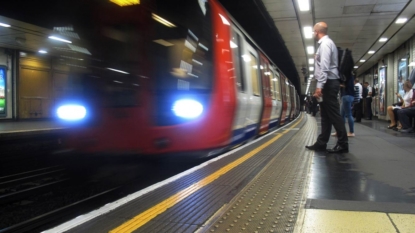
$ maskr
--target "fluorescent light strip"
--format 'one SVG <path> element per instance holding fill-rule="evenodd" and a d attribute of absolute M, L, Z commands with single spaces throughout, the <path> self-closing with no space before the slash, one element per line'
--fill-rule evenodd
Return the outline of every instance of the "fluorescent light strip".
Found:
<path fill-rule="evenodd" d="M 208 51 L 209 49 L 201 43 L 198 44 L 198 45 L 205 50 Z"/>
<path fill-rule="evenodd" d="M 381 38 L 380 37 L 379 42 L 385 42 L 389 39 L 385 38 Z"/>
<path fill-rule="evenodd" d="M 376 52 L 372 50 L 367 52 L 369 53 L 367 54 L 374 54 Z"/>
<path fill-rule="evenodd" d="M 126 74 L 130 74 L 127 72 L 123 71 L 111 68 L 106 68 L 109 70 L 121 73 Z"/>
<path fill-rule="evenodd" d="M 158 22 L 168 27 L 176 27 L 176 25 L 175 25 L 161 17 L 153 13 L 152 14 L 152 18 Z"/>
<path fill-rule="evenodd" d="M 0 26 L 5 27 L 10 27 L 10 25 L 4 23 L 0 23 Z"/>
<path fill-rule="evenodd" d="M 67 43 L 73 43 L 71 41 L 61 38 L 54 36 L 50 36 L 47 38 L 51 39 Z"/>

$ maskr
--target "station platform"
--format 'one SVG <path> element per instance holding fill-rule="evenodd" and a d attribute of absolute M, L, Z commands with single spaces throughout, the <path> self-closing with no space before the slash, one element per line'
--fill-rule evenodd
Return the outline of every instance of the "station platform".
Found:
<path fill-rule="evenodd" d="M 33 136 L 46 134 L 58 132 L 66 130 L 68 126 L 61 122 L 54 120 L 34 120 L 28 121 L 30 120 L 24 121 L 5 121 L 1 120 L 0 123 L 0 140 L 4 139 L 17 138 L 21 136 Z"/>
<path fill-rule="evenodd" d="M 44 232 L 226 232 L 396 232 L 405 233 L 414 232 L 415 226 L 415 159 L 414 134 L 405 134 L 387 129 L 388 122 L 373 120 L 355 124 L 355 137 L 349 137 L 349 153 L 341 154 L 330 154 L 308 150 L 304 147 L 313 143 L 319 134 L 320 119 L 303 112 L 297 120 L 259 139 L 159 183 L 62 224 Z M 337 138 L 331 137 L 328 148 L 334 147 Z"/>

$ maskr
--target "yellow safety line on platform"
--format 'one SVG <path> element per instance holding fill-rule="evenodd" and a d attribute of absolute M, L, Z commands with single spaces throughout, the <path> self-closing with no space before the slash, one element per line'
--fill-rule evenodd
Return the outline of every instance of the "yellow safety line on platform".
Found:
<path fill-rule="evenodd" d="M 285 134 L 288 130 L 274 137 L 265 143 L 231 163 L 225 166 L 203 179 L 197 182 L 150 208 L 114 229 L 109 232 L 112 233 L 119 233 L 132 232 L 136 230 L 160 214 L 164 212 L 195 192 L 214 181 L 231 170 L 244 162 L 277 140 Z M 303 118 L 303 114 L 301 118 L 293 125 L 289 128 L 294 128 Z"/>

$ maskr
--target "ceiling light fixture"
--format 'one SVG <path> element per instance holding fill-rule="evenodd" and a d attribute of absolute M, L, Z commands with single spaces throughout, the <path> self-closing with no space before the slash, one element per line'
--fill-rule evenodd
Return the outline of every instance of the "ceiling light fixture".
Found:
<path fill-rule="evenodd" d="M 361 63 L 362 61 L 362 63 L 366 61 L 367 60 L 362 60 L 364 59 L 360 60 Z"/>
<path fill-rule="evenodd" d="M 389 39 L 385 38 L 381 38 L 380 37 L 379 42 L 385 42 Z"/>
<path fill-rule="evenodd" d="M 310 4 L 309 0 L 297 0 L 300 10 L 301 11 L 309 11 L 310 9 Z"/>
<path fill-rule="evenodd" d="M 407 18 L 399 18 L 396 20 L 396 24 L 402 24 L 406 22 L 407 22 Z"/>
<path fill-rule="evenodd" d="M 314 59 L 311 58 L 307 61 L 309 61 L 309 64 L 314 64 Z"/>
<path fill-rule="evenodd" d="M 374 54 L 376 52 L 372 50 L 371 50 L 367 52 L 369 53 L 367 54 Z"/>
<path fill-rule="evenodd" d="M 312 29 L 312 27 L 310 26 L 306 26 L 302 29 L 304 30 L 304 37 L 307 39 L 311 39 L 312 37 L 312 32 L 313 34 Z"/>
<path fill-rule="evenodd" d="M 314 54 L 314 46 L 307 46 L 307 53 L 310 54 Z"/>
<path fill-rule="evenodd" d="M 112 2 L 122 7 L 125 6 L 136 5 L 140 4 L 140 0 L 110 0 L 110 2 Z"/>

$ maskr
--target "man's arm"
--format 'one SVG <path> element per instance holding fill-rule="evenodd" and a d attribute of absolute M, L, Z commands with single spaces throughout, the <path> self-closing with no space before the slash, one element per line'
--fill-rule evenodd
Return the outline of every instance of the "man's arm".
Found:
<path fill-rule="evenodd" d="M 319 48 L 320 56 L 320 71 L 316 78 L 317 80 L 317 88 L 321 88 L 322 89 L 327 80 L 328 76 L 328 72 L 330 72 L 330 66 L 331 60 L 330 62 L 331 56 L 331 51 L 330 47 L 328 43 L 324 43 L 324 41 L 323 41 Z"/>

